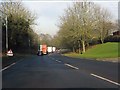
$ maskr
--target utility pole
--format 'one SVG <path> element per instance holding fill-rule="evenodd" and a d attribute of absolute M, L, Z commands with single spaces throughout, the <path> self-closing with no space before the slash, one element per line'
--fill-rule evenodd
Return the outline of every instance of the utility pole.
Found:
<path fill-rule="evenodd" d="M 7 28 L 8 30 L 7 23 L 8 25 L 7 18 L 7 14 L 6 16 L 6 51 L 8 51 L 8 31 Z"/>

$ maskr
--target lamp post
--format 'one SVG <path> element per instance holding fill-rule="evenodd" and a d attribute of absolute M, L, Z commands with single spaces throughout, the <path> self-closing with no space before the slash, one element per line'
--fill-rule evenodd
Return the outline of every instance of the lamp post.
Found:
<path fill-rule="evenodd" d="M 8 30 L 7 23 L 7 14 L 6 16 L 6 51 L 8 51 L 8 31 L 7 28 Z"/>
<path fill-rule="evenodd" d="M 5 16 L 5 21 L 6 33 L 6 51 L 8 51 L 8 29 L 7 31 L 8 28 L 7 23 L 8 25 L 7 14 L 2 11 L 0 9 L 0 13 L 1 11 L 3 15 L 4 14 L 6 17 Z"/>

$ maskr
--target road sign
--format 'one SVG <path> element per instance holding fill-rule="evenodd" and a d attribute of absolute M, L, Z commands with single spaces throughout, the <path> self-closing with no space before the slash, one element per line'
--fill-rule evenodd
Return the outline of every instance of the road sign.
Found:
<path fill-rule="evenodd" d="M 13 53 L 11 49 L 7 52 L 7 56 L 13 56 Z"/>

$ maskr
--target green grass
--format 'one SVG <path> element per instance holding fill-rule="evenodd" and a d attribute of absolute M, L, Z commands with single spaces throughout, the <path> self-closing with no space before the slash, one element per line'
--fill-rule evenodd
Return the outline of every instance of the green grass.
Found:
<path fill-rule="evenodd" d="M 66 56 L 74 57 L 81 58 L 79 57 L 86 58 L 114 58 L 118 57 L 118 44 L 120 44 L 120 43 L 113 42 L 109 42 L 107 43 L 101 44 L 94 46 L 86 51 L 84 54 L 79 54 L 73 53 L 63 54 Z"/>

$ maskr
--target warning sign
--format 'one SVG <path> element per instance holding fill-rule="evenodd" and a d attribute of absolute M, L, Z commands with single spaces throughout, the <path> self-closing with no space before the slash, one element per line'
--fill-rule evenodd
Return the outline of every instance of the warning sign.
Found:
<path fill-rule="evenodd" d="M 7 52 L 7 56 L 13 56 L 13 53 L 11 49 Z"/>

